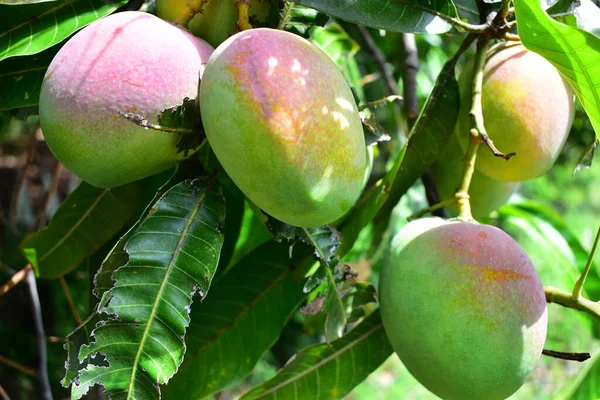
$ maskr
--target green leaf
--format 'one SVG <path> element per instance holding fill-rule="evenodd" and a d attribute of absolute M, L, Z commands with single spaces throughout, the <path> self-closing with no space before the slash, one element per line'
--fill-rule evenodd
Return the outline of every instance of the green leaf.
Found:
<path fill-rule="evenodd" d="M 328 20 L 328 16 L 313 9 L 294 4 L 293 2 L 286 2 L 280 14 L 280 18 L 279 29 L 285 30 L 307 38 L 310 29 L 315 26 L 324 26 Z"/>
<path fill-rule="evenodd" d="M 431 1 L 425 0 L 375 0 L 367 1 L 345 0 L 295 0 L 299 4 L 314 8 L 328 14 L 350 22 L 391 31 L 412 33 L 431 34 L 445 33 L 450 30 L 451 26 L 440 18 L 433 15 L 429 12 L 436 12 L 454 17 L 457 16 L 455 7 L 450 0 L 435 0 Z"/>
<path fill-rule="evenodd" d="M 91 339 L 91 333 L 95 325 L 100 321 L 100 316 L 95 312 L 89 317 L 79 326 L 65 338 L 64 348 L 67 352 L 67 359 L 65 363 L 65 376 L 61 382 L 64 387 L 69 387 L 71 383 L 77 379 L 80 370 L 90 364 L 104 366 L 109 366 L 99 357 L 87 357 L 80 362 L 79 357 L 79 352 L 81 347 L 89 343 Z"/>
<path fill-rule="evenodd" d="M 525 47 L 541 55 L 554 65 L 575 91 L 591 122 L 597 136 L 600 132 L 600 38 L 591 33 L 582 30 L 553 20 L 542 8 L 540 2 L 536 0 L 515 0 L 515 9 L 520 37 Z"/>
<path fill-rule="evenodd" d="M 457 118 L 460 105 L 460 98 L 458 84 L 455 78 L 454 65 L 451 60 L 447 62 L 437 78 L 436 83 L 425 104 L 410 134 L 399 170 L 390 189 L 389 195 L 378 214 L 378 220 L 385 220 L 402 196 L 437 158 L 440 153 L 445 147 L 452 134 Z"/>
<path fill-rule="evenodd" d="M 578 373 L 574 379 L 570 379 L 568 384 L 564 385 L 553 397 L 554 400 L 587 400 L 600 398 L 600 387 L 598 379 L 600 375 L 600 350 L 592 356 L 592 358 L 586 361 L 584 366 Z"/>
<path fill-rule="evenodd" d="M 81 398 L 95 383 L 101 383 L 109 394 L 135 399 L 160 398 L 159 384 L 165 384 L 175 373 L 182 362 L 185 351 L 184 335 L 190 322 L 188 314 L 193 295 L 198 292 L 203 299 L 208 291 L 218 263 L 223 237 L 220 231 L 224 216 L 224 202 L 221 194 L 212 191 L 210 182 L 197 179 L 192 181 L 185 181 L 170 189 L 152 208 L 150 212 L 126 243 L 125 250 L 130 258 L 127 264 L 113 272 L 115 284 L 102 298 L 100 312 L 108 318 L 99 323 L 93 331 L 94 341 L 80 349 L 79 359 L 99 353 L 106 357 L 110 366 L 89 365 L 82 370 L 73 389 L 73 398 Z"/>
<path fill-rule="evenodd" d="M 59 0 L 55 1 L 20 5 L 0 5 L 0 61 L 10 57 L 36 54 L 62 41 L 78 30 L 96 20 L 111 13 L 126 2 L 126 0 Z"/>
<path fill-rule="evenodd" d="M 276 342 L 290 317 L 307 296 L 303 291 L 304 281 L 299 275 L 303 270 L 299 261 L 309 254 L 307 247 L 301 244 L 294 245 L 291 260 L 289 245 L 270 241 L 255 249 L 213 283 L 210 296 L 202 303 L 194 303 L 191 310 L 192 320 L 187 333 L 187 355 L 179 371 L 162 391 L 163 399 L 173 400 L 204 398 L 222 389 L 232 382 L 249 374 L 268 349 Z"/>
<path fill-rule="evenodd" d="M 320 48 L 338 65 L 349 84 L 356 92 L 360 101 L 364 102 L 366 99 L 361 82 L 362 76 L 357 62 L 355 58 L 356 53 L 361 49 L 358 43 L 352 39 L 338 23 L 333 23 L 324 28 L 318 27 L 314 27 L 311 31 L 311 41 Z"/>
<path fill-rule="evenodd" d="M 110 189 L 104 189 L 95 187 L 83 182 L 67 198 L 60 206 L 47 227 L 28 236 L 19 247 L 25 253 L 29 261 L 33 262 L 34 253 L 39 267 L 38 276 L 45 278 L 55 278 L 65 274 L 77 267 L 84 259 L 90 255 L 120 230 L 132 215 L 142 199 L 143 190 L 147 183 L 147 179 Z"/>
<path fill-rule="evenodd" d="M 459 15 L 461 18 L 467 20 L 467 22 L 474 24 L 479 24 L 480 20 L 479 11 L 477 7 L 477 4 L 475 0 L 453 0 Z"/>
<path fill-rule="evenodd" d="M 355 328 L 340 339 L 336 340 L 329 344 L 325 343 L 311 346 L 300 351 L 291 362 L 286 365 L 275 377 L 255 388 L 241 398 L 245 400 L 260 399 L 315 399 L 319 398 L 334 399 L 341 399 L 353 388 L 361 382 L 387 358 L 391 355 L 393 351 L 383 328 L 379 312 L 377 311 L 371 315 Z"/>
<path fill-rule="evenodd" d="M 54 46 L 38 54 L 23 57 L 11 58 L 0 62 L 0 85 L 3 89 L 0 93 L 0 110 L 5 110 L 29 106 L 37 105 L 39 100 L 40 91 L 43 79 L 47 69 L 54 56 L 59 50 L 60 46 Z"/>

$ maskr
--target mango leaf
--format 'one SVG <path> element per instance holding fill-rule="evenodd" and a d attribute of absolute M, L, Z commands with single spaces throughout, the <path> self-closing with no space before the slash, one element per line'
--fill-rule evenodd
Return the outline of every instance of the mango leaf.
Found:
<path fill-rule="evenodd" d="M 328 344 L 324 343 L 311 346 L 300 351 L 275 377 L 255 388 L 243 396 L 243 400 L 260 399 L 315 399 L 319 398 L 336 399 L 342 398 L 353 388 L 361 382 L 387 358 L 391 355 L 393 351 L 383 328 L 379 312 L 376 311 L 343 337 Z"/>
<path fill-rule="evenodd" d="M 69 272 L 78 266 L 86 257 L 90 255 L 119 231 L 133 214 L 136 208 L 140 203 L 147 180 L 142 180 L 111 189 L 97 188 L 83 182 L 65 200 L 54 215 L 48 226 L 28 236 L 19 247 L 36 269 L 36 273 L 39 277 L 48 278 L 56 278 Z"/>
<path fill-rule="evenodd" d="M 297 34 L 304 37 L 308 37 L 308 33 L 311 28 L 315 26 L 324 26 L 330 17 L 313 9 L 301 6 L 291 2 L 286 2 L 280 14 L 280 20 L 278 28 L 284 30 Z"/>
<path fill-rule="evenodd" d="M 553 258 L 567 271 L 573 270 L 572 278 L 574 283 L 585 267 L 589 254 L 576 236 L 572 233 L 564 219 L 550 207 L 541 203 L 533 201 L 526 201 L 518 203 L 510 204 L 499 209 L 499 218 L 515 217 L 527 222 L 536 232 L 528 231 L 530 235 L 537 233 L 538 241 L 549 252 L 555 253 Z M 598 267 L 598 261 L 596 260 L 588 275 L 584 288 L 585 293 L 594 301 L 600 301 L 600 277 Z M 559 241 L 564 241 L 569 249 L 563 249 L 558 245 Z M 571 288 L 560 288 L 566 290 Z"/>
<path fill-rule="evenodd" d="M 515 0 L 515 9 L 520 37 L 525 47 L 541 55 L 554 65 L 572 87 L 584 108 L 597 135 L 600 133 L 600 38 L 589 32 L 555 21 L 543 10 L 540 2 L 536 0 Z"/>
<path fill-rule="evenodd" d="M 449 31 L 451 27 L 447 22 L 431 13 L 439 13 L 455 17 L 457 16 L 456 10 L 452 2 L 448 0 L 435 0 L 431 1 L 425 0 L 375 0 L 367 1 L 345 0 L 295 0 L 299 4 L 314 8 L 325 13 L 347 21 L 376 28 L 399 32 L 439 34 Z"/>
<path fill-rule="evenodd" d="M 62 41 L 78 30 L 98 19 L 111 13 L 126 2 L 126 0 L 59 0 L 55 1 L 18 5 L 0 4 L 0 61 L 10 57 L 36 54 Z"/>
<path fill-rule="evenodd" d="M 323 28 L 321 27 L 314 27 L 311 31 L 311 41 L 325 52 L 338 66 L 351 87 L 355 90 L 358 97 L 361 102 L 365 102 L 366 98 L 361 83 L 362 76 L 355 57 L 356 53 L 361 49 L 358 43 L 352 39 L 340 25 L 336 23 L 332 23 Z"/>
<path fill-rule="evenodd" d="M 600 398 L 600 386 L 598 383 L 598 378 L 600 375 L 600 350 L 592 356 L 592 358 L 586 361 L 584 367 L 580 370 L 575 378 L 571 380 L 558 391 L 553 397 L 554 400 L 583 400 L 596 399 Z"/>
<path fill-rule="evenodd" d="M 477 7 L 477 4 L 475 0 L 453 0 L 456 7 L 458 13 L 460 17 L 468 22 L 473 24 L 477 24 L 480 22 L 479 11 Z"/>
<path fill-rule="evenodd" d="M 76 380 L 81 369 L 87 367 L 88 364 L 109 366 L 101 357 L 88 357 L 81 362 L 79 359 L 79 353 L 81 346 L 88 344 L 91 339 L 91 333 L 95 325 L 102 320 L 96 311 L 91 315 L 79 326 L 65 338 L 64 348 L 67 352 L 67 359 L 65 363 L 65 376 L 61 382 L 64 387 L 70 386 L 71 382 Z"/>
<path fill-rule="evenodd" d="M 163 399 L 172 400 L 204 398 L 222 389 L 232 382 L 249 374 L 264 354 L 278 339 L 289 318 L 305 298 L 302 275 L 304 269 L 302 259 L 310 258 L 310 250 L 302 244 L 295 244 L 291 260 L 288 244 L 269 241 L 256 248 L 224 274 L 213 282 L 211 294 L 203 303 L 194 303 L 191 310 L 192 320 L 187 333 L 187 355 L 179 371 L 162 391 Z"/>
<path fill-rule="evenodd" d="M 36 105 L 38 104 L 40 91 L 43 79 L 47 69 L 54 56 L 59 50 L 60 46 L 54 46 L 44 51 L 34 55 L 8 59 L 0 62 L 0 85 L 3 89 L 0 93 L 0 110 L 5 110 Z"/>
<path fill-rule="evenodd" d="M 190 320 L 188 313 L 195 292 L 204 298 L 208 291 L 218 263 L 223 237 L 220 231 L 224 216 L 224 202 L 221 194 L 211 190 L 212 183 L 201 179 L 187 180 L 173 187 L 153 206 L 148 215 L 137 228 L 127 242 L 124 249 L 130 258 L 127 264 L 114 272 L 115 285 L 102 297 L 99 312 L 107 318 L 97 324 L 92 334 L 94 341 L 80 349 L 80 360 L 99 354 L 106 358 L 109 367 L 89 364 L 82 370 L 72 389 L 73 398 L 80 399 L 94 384 L 102 384 L 109 394 L 134 399 L 160 398 L 159 384 L 164 384 L 174 375 L 182 361 L 185 351 L 184 335 Z"/>

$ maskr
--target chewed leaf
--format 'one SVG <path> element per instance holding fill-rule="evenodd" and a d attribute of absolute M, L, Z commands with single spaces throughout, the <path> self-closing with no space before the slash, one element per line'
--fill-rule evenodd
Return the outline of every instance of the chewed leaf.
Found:
<path fill-rule="evenodd" d="M 130 399 L 149 399 L 160 398 L 159 384 L 165 384 L 177 371 L 183 359 L 185 348 L 184 335 L 190 322 L 189 313 L 193 295 L 198 292 L 204 298 L 208 291 L 218 263 L 223 240 L 221 232 L 224 216 L 224 201 L 221 194 L 213 191 L 211 183 L 199 179 L 184 181 L 167 191 L 130 236 L 123 248 L 129 258 L 127 264 L 113 272 L 114 286 L 104 294 L 100 304 L 100 312 L 106 319 L 97 324 L 92 334 L 94 341 L 80 349 L 79 360 L 98 354 L 103 355 L 110 366 L 88 365 L 79 375 L 78 382 L 72 389 L 77 399 L 88 391 L 89 387 L 99 382 L 115 398 L 125 395 Z"/>

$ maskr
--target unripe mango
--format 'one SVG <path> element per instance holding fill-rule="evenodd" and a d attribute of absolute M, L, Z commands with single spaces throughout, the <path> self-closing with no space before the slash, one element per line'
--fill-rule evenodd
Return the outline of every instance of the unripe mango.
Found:
<path fill-rule="evenodd" d="M 157 16 L 165 20 L 173 22 L 182 25 L 184 20 L 190 20 L 186 27 L 195 35 L 205 40 L 212 45 L 216 47 L 229 37 L 237 32 L 238 11 L 235 5 L 235 0 L 210 0 L 202 6 L 202 11 L 191 16 L 189 6 L 191 0 L 156 0 Z M 261 21 L 265 21 L 269 11 L 270 3 L 266 0 L 252 0 L 251 5 L 250 14 L 255 16 Z"/>
<path fill-rule="evenodd" d="M 476 170 L 475 170 L 472 177 L 469 189 L 470 203 L 472 215 L 476 218 L 483 217 L 488 215 L 506 203 L 519 186 L 519 182 L 502 181 L 489 178 Z M 461 183 L 464 167 L 465 155 L 459 143 L 456 134 L 453 134 L 446 147 L 435 162 L 431 165 L 430 170 L 432 176 L 436 183 L 441 200 L 449 199 L 454 194 Z M 451 216 L 456 216 L 458 212 L 455 202 L 447 208 Z"/>
<path fill-rule="evenodd" d="M 570 130 L 574 115 L 574 96 L 572 91 L 556 69 L 540 55 L 527 50 L 519 43 L 503 42 L 490 48 L 484 70 L 482 101 L 484 124 L 488 134 L 498 149 L 505 153 L 516 152 L 515 156 L 508 161 L 494 156 L 486 145 L 480 145 L 477 157 L 476 169 L 491 178 L 500 180 L 521 181 L 535 178 L 547 172 L 556 160 Z M 457 128 L 461 145 L 466 152 L 469 141 L 470 121 L 468 115 L 471 105 L 472 64 L 465 69 L 459 80 L 461 91 L 461 104 Z"/>
<path fill-rule="evenodd" d="M 530 260 L 518 244 L 504 232 L 492 226 L 431 218 L 427 218 L 408 223 L 394 238 L 382 266 L 379 296 L 383 325 L 395 351 L 413 376 L 432 392 L 444 399 L 468 400 L 488 400 L 505 399 L 519 389 L 539 361 L 545 340 L 547 327 L 547 306 L 543 288 L 538 275 Z"/>
<path fill-rule="evenodd" d="M 319 49 L 303 38 L 283 31 L 261 28 L 238 33 L 218 47 L 208 61 L 200 87 L 200 105 L 203 123 L 209 143 L 227 173 L 248 198 L 269 214 L 289 224 L 304 227 L 314 227 L 332 222 L 348 211 L 356 201 L 362 189 L 367 159 L 361 121 L 351 90 L 335 64 Z"/>
<path fill-rule="evenodd" d="M 60 162 L 82 179 L 95 186 L 112 187 L 143 178 L 171 167 L 184 158 L 183 153 L 176 154 L 179 135 L 145 129 L 120 116 L 119 112 L 142 114 L 156 123 L 156 115 L 163 109 L 181 104 L 185 97 L 196 98 L 200 68 L 214 50 L 210 45 L 186 32 L 150 14 L 139 12 L 121 12 L 96 21 L 79 32 L 64 45 L 50 64 L 42 85 L 39 106 L 41 126 L 49 148 Z"/>

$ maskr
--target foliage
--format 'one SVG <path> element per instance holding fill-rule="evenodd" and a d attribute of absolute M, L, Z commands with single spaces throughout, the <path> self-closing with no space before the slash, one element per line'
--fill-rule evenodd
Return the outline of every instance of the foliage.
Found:
<path fill-rule="evenodd" d="M 36 119 L 40 87 L 51 59 L 70 36 L 90 23 L 113 12 L 132 9 L 153 12 L 152 1 L 96 0 L 0 0 L 0 323 L 0 339 L 9 344 L 0 350 L 0 388 L 15 398 L 43 398 L 46 389 L 57 398 L 96 398 L 100 385 L 114 398 L 140 399 L 235 398 L 326 398 L 371 399 L 374 393 L 387 398 L 434 398 L 415 381 L 394 354 L 380 319 L 377 285 L 387 243 L 412 215 L 438 200 L 426 169 L 435 162 L 452 135 L 461 101 L 456 80 L 479 37 L 505 38 L 505 27 L 480 25 L 480 11 L 504 12 L 501 3 L 475 0 L 388 0 L 356 1 L 334 0 L 261 1 L 269 14 L 259 25 L 288 31 L 304 37 L 330 57 L 354 92 L 374 155 L 361 197 L 346 215 L 327 226 L 303 229 L 275 220 L 246 199 L 217 160 L 205 136 L 198 104 L 202 99 L 184 99 L 161 112 L 154 126 L 144 119 L 156 116 L 126 116 L 148 129 L 163 129 L 180 134 L 179 151 L 200 147 L 193 156 L 173 169 L 111 190 L 93 187 L 60 168 L 46 147 Z M 546 12 L 537 0 L 514 0 L 516 18 L 509 13 L 509 36 L 518 34 L 526 47 L 552 62 L 577 94 L 580 104 L 572 132 L 554 168 L 547 175 L 524 183 L 511 202 L 480 221 L 498 226 L 511 235 L 530 256 L 544 284 L 570 292 L 584 270 L 599 222 L 598 166 L 591 166 L 600 126 L 600 67 L 599 8 L 590 0 L 561 0 Z M 545 356 L 529 380 L 512 399 L 590 399 L 598 397 L 600 322 L 589 315 L 551 303 L 546 349 L 593 354 L 583 365 Z M 42 307 L 32 308 L 31 285 L 24 281 L 4 293 L 2 285 L 30 263 L 34 271 Z M 593 261 L 581 293 L 588 299 L 600 301 L 600 261 Z M 404 95 L 400 101 L 377 101 L 399 93 Z M 47 355 L 48 385 L 44 384 L 43 360 Z M 43 333 L 31 315 L 43 317 Z M 417 34 L 412 54 L 409 34 Z M 15 370 L 5 359 L 26 367 Z M 581 165 L 590 168 L 573 174 Z M 257 172 L 263 181 L 269 174 Z"/>

